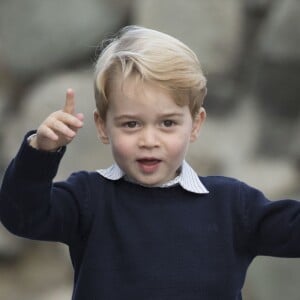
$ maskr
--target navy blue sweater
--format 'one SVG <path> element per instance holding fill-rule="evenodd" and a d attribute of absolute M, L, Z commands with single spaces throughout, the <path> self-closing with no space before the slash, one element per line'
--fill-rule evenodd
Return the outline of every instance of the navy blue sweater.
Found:
<path fill-rule="evenodd" d="M 62 242 L 68 245 L 74 269 L 73 300 L 175 300 L 228 300 L 241 299 L 241 291 L 249 264 L 256 255 L 265 255 L 285 257 L 300 257 L 300 205 L 298 201 L 286 200 L 271 202 L 264 197 L 262 193 L 236 180 L 223 177 L 201 177 L 202 181 L 211 193 L 201 195 L 188 192 L 177 186 L 166 188 L 146 188 L 123 180 L 111 181 L 94 172 L 80 172 L 73 174 L 64 182 L 52 183 L 63 153 L 50 153 L 38 151 L 30 147 L 24 142 L 16 157 L 9 166 L 4 178 L 0 194 L 0 215 L 2 223 L 12 232 L 20 236 L 32 239 Z"/>

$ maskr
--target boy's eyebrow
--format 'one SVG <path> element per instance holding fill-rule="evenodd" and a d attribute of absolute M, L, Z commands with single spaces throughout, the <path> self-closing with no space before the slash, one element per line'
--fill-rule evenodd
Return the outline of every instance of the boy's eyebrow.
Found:
<path fill-rule="evenodd" d="M 184 114 L 183 113 L 175 112 L 173 113 L 165 113 L 159 114 L 159 118 L 178 118 L 183 117 Z M 134 119 L 139 118 L 139 115 L 137 114 L 126 114 L 118 116 L 117 115 L 114 119 L 115 121 L 119 121 L 125 119 Z"/>
<path fill-rule="evenodd" d="M 168 113 L 162 114 L 161 113 L 160 118 L 179 118 L 184 116 L 184 114 L 182 113 L 177 112 L 175 113 Z"/>
<path fill-rule="evenodd" d="M 114 117 L 115 122 L 116 121 L 119 121 L 125 119 L 132 119 L 137 118 L 137 115 L 131 114 L 125 114 L 123 115 L 122 115 Z"/>

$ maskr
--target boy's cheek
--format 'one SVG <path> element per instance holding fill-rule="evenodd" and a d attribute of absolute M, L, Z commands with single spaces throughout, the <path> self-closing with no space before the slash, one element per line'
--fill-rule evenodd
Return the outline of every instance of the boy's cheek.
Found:
<path fill-rule="evenodd" d="M 182 160 L 186 154 L 188 148 L 186 144 L 182 144 L 177 146 L 175 144 L 174 147 L 170 148 L 169 151 L 168 156 L 169 156 L 175 160 L 178 159 Z"/>
<path fill-rule="evenodd" d="M 131 155 L 134 151 L 134 144 L 130 143 L 131 142 L 127 139 L 123 139 L 119 138 L 111 142 L 112 149 L 115 155 L 126 157 Z"/>

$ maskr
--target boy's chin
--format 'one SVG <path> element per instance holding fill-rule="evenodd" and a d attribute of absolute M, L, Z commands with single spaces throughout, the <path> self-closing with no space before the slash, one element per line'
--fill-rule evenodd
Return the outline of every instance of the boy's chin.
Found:
<path fill-rule="evenodd" d="M 165 183 L 161 181 L 154 178 L 149 178 L 152 176 L 145 176 L 146 178 L 133 177 L 127 176 L 128 181 L 138 184 L 142 186 L 149 187 L 158 187 Z"/>

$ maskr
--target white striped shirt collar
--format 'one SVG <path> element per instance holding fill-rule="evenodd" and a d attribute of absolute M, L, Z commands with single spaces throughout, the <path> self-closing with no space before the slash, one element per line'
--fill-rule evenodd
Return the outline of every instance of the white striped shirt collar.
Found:
<path fill-rule="evenodd" d="M 188 163 L 184 160 L 182 165 L 180 174 L 175 178 L 170 181 L 159 186 L 160 187 L 169 187 L 178 184 L 184 189 L 190 192 L 201 194 L 205 194 L 210 193 L 203 184 L 197 174 Z M 131 181 L 120 168 L 117 164 L 112 164 L 109 168 L 96 170 L 98 173 L 104 177 L 110 180 L 117 180 L 123 177 L 125 177 L 127 181 Z"/>

